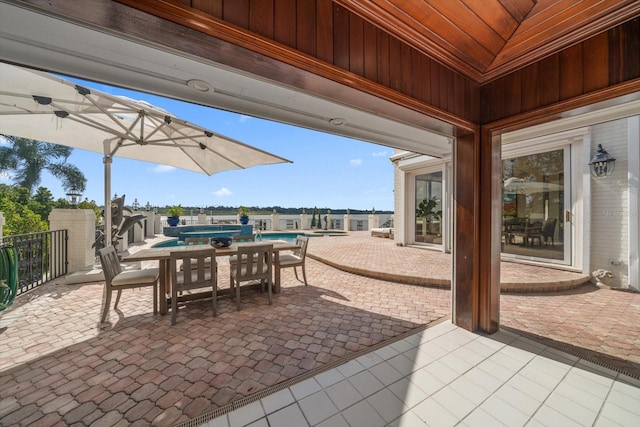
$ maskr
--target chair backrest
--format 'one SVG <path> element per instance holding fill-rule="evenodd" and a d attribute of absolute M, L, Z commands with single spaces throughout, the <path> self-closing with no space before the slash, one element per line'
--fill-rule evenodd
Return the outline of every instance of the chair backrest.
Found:
<path fill-rule="evenodd" d="M 99 256 L 105 278 L 107 285 L 111 285 L 112 279 L 122 271 L 119 259 L 116 252 L 115 246 L 111 245 L 99 250 Z"/>
<path fill-rule="evenodd" d="M 525 226 L 525 230 L 524 228 L 525 233 L 540 233 L 542 229 L 542 223 L 538 221 L 532 222 L 527 221 L 527 223 Z"/>
<path fill-rule="evenodd" d="M 235 275 L 238 282 L 261 279 L 270 279 L 272 274 L 273 248 L 273 243 L 261 243 L 263 244 L 238 245 L 238 259 L 243 259 L 243 263 L 237 263 L 235 267 L 236 269 Z"/>
<path fill-rule="evenodd" d="M 210 246 L 202 249 L 192 250 L 180 250 L 171 252 L 169 262 L 171 274 L 172 284 L 177 284 L 178 287 L 186 289 L 211 286 L 212 280 L 216 281 L 216 269 L 211 267 L 215 262 L 216 253 L 214 248 Z M 180 271 L 180 263 L 182 266 L 182 271 Z"/>
<path fill-rule="evenodd" d="M 542 232 L 543 236 L 549 237 L 554 235 L 557 218 L 548 218 L 544 223 L 542 228 Z"/>
<path fill-rule="evenodd" d="M 232 240 L 234 243 L 243 242 L 254 242 L 255 240 L 255 234 L 246 234 L 244 235 L 238 235 L 232 236 Z"/>
<path fill-rule="evenodd" d="M 293 251 L 294 254 L 300 257 L 303 262 L 305 260 L 306 254 L 309 238 L 308 236 L 300 235 L 298 235 L 296 239 L 296 245 L 300 246 L 300 248 Z"/>
<path fill-rule="evenodd" d="M 187 237 L 189 238 L 185 238 L 185 245 L 206 245 L 210 244 L 210 238 L 206 237 Z"/>

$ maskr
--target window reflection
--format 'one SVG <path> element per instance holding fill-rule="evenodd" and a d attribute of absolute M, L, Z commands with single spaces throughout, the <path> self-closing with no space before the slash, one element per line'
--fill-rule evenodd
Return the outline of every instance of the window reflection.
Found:
<path fill-rule="evenodd" d="M 564 203 L 564 149 L 506 159 L 502 162 L 503 192 L 502 202 L 503 224 L 502 249 L 504 253 L 532 257 L 552 259 L 564 259 L 563 218 L 565 208 Z"/>

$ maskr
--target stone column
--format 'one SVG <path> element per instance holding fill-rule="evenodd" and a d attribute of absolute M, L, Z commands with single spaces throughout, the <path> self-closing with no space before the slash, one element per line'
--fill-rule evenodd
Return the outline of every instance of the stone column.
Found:
<path fill-rule="evenodd" d="M 144 237 L 153 238 L 155 235 L 155 213 L 151 211 L 146 211 L 145 213 L 147 226 L 146 224 L 146 236 Z"/>
<path fill-rule="evenodd" d="M 162 234 L 163 230 L 161 219 L 161 215 L 156 212 L 154 212 L 153 230 L 154 234 Z"/>
<path fill-rule="evenodd" d="M 135 224 L 132 230 L 134 237 L 134 242 L 140 242 L 144 241 L 145 236 L 144 229 L 144 223 L 145 219 L 141 219 L 143 220 L 139 223 Z M 131 214 L 134 215 L 141 214 L 141 212 L 139 211 L 135 211 Z"/>
<path fill-rule="evenodd" d="M 347 209 L 347 213 L 344 216 L 344 231 L 350 231 L 351 217 L 351 215 Z"/>
<path fill-rule="evenodd" d="M 307 215 L 306 210 L 303 209 L 303 211 L 300 215 L 300 228 L 303 230 L 307 230 L 308 228 L 308 213 Z"/>
<path fill-rule="evenodd" d="M 206 224 L 206 214 L 204 213 L 199 213 L 197 219 L 197 223 L 200 224 Z"/>
<path fill-rule="evenodd" d="M 378 228 L 379 226 L 379 215 L 373 213 L 368 215 L 368 229 L 370 230 L 373 228 Z"/>
<path fill-rule="evenodd" d="M 328 210 L 326 215 L 327 219 L 326 225 L 327 229 L 331 229 L 332 227 L 331 228 L 332 217 L 331 210 Z"/>
<path fill-rule="evenodd" d="M 49 215 L 50 231 L 66 229 L 68 237 L 68 265 L 67 272 L 72 273 L 88 266 L 93 266 L 95 258 L 95 250 L 91 247 L 95 240 L 95 225 L 96 217 L 94 212 L 89 209 L 53 209 Z"/>
<path fill-rule="evenodd" d="M 271 223 L 272 221 L 271 227 L 272 231 L 279 231 L 280 229 L 279 219 L 279 215 L 274 209 L 274 211 L 271 215 Z"/>

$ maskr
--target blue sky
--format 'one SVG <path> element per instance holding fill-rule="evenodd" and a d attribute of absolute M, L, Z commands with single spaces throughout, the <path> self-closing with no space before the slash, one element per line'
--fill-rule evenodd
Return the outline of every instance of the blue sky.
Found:
<path fill-rule="evenodd" d="M 264 165 L 242 170 L 225 171 L 211 176 L 150 163 L 115 157 L 112 164 L 112 192 L 119 195 L 126 194 L 126 203 L 131 204 L 136 197 L 141 205 L 150 204 L 156 206 L 179 204 L 186 206 L 252 206 L 317 207 L 336 209 L 393 210 L 393 168 L 389 158 L 393 152 L 391 148 L 206 107 L 88 82 L 81 82 L 86 86 L 109 93 L 146 101 L 162 108 L 180 118 L 293 161 L 289 164 Z M 103 204 L 104 168 L 101 154 L 75 149 L 68 161 L 80 168 L 88 180 L 84 197 Z M 49 189 L 56 199 L 65 195 L 59 181 L 45 172 L 41 184 Z M 11 183 L 6 176 L 1 176 L 0 182 Z"/>

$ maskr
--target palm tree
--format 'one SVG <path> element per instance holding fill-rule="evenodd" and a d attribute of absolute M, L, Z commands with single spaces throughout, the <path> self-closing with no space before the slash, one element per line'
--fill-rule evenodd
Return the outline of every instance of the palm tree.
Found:
<path fill-rule="evenodd" d="M 42 171 L 47 170 L 54 176 L 62 181 L 63 188 L 67 191 L 74 190 L 84 192 L 86 185 L 86 178 L 79 168 L 74 165 L 68 164 L 67 160 L 72 151 L 70 147 L 18 137 L 6 135 L 0 135 L 5 140 L 12 144 L 8 146 L 0 146 L 0 172 L 9 172 L 13 176 L 13 180 L 17 185 L 27 188 L 31 194 L 41 180 Z"/>

